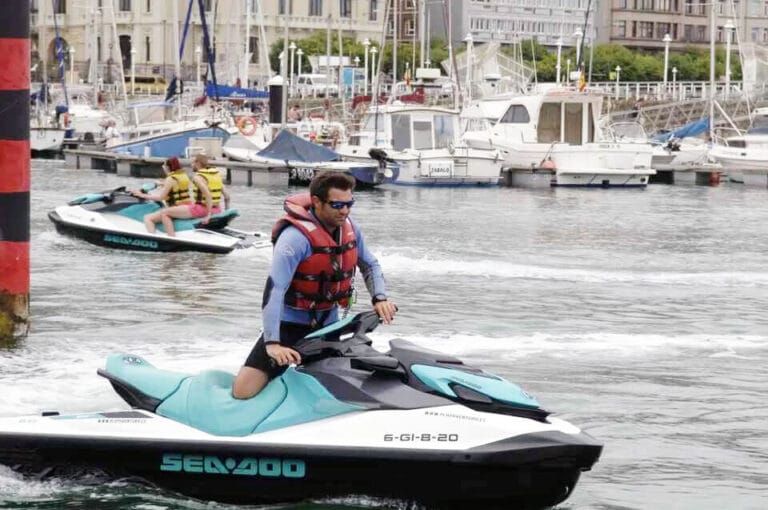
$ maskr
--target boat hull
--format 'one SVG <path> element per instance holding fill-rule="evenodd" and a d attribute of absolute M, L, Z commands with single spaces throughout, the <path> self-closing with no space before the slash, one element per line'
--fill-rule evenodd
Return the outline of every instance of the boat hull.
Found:
<path fill-rule="evenodd" d="M 371 448 L 286 444 L 250 444 L 210 436 L 209 440 L 181 440 L 185 431 L 179 431 L 175 438 L 164 438 L 46 435 L 0 431 L 0 463 L 29 475 L 72 477 L 100 474 L 105 478 L 134 477 L 154 485 L 200 499 L 232 503 L 257 504 L 357 495 L 412 501 L 440 508 L 472 504 L 482 508 L 508 507 L 512 501 L 516 508 L 540 508 L 552 506 L 566 499 L 575 487 L 581 472 L 597 460 L 601 447 L 583 432 L 578 437 L 552 432 L 535 434 L 461 451 L 418 448 Z M 102 422 L 151 419 L 142 411 L 103 413 Z"/>
<path fill-rule="evenodd" d="M 179 233 L 176 237 L 130 231 L 121 231 L 86 225 L 64 219 L 59 211 L 51 211 L 48 215 L 59 233 L 81 239 L 95 245 L 116 249 L 137 251 L 162 252 L 193 251 L 224 254 L 230 252 L 238 246 L 238 239 L 229 239 L 224 242 L 204 243 L 187 240 L 182 237 L 183 233 Z M 210 232 L 211 235 L 221 236 L 214 232 Z"/>

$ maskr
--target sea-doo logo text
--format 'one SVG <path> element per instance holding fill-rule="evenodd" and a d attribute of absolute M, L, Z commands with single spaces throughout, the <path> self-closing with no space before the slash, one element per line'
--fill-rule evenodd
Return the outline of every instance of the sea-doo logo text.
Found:
<path fill-rule="evenodd" d="M 161 471 L 249 476 L 296 478 L 304 478 L 306 470 L 305 462 L 301 460 L 290 459 L 264 458 L 260 459 L 247 457 L 240 459 L 227 458 L 223 459 L 217 456 L 167 453 L 162 458 Z"/>
<path fill-rule="evenodd" d="M 136 246 L 146 248 L 157 249 L 159 246 L 156 241 L 142 239 L 132 238 L 110 234 L 105 234 L 103 238 L 105 242 L 109 242 L 114 243 L 132 246 Z"/>

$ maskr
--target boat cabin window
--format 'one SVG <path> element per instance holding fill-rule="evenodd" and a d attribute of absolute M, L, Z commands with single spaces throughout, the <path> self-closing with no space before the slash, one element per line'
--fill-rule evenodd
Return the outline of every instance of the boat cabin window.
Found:
<path fill-rule="evenodd" d="M 413 122 L 413 136 L 414 134 L 413 145 L 413 149 L 432 149 L 433 145 L 432 138 L 432 122 L 422 120 Z"/>
<path fill-rule="evenodd" d="M 564 103 L 565 112 L 564 123 L 564 142 L 575 145 L 580 145 L 582 142 L 582 123 L 584 104 L 582 103 Z"/>
<path fill-rule="evenodd" d="M 542 103 L 539 115 L 539 120 L 537 128 L 537 141 L 540 143 L 560 142 L 560 113 L 561 107 L 560 103 Z"/>
<path fill-rule="evenodd" d="M 433 119 L 434 125 L 434 130 L 435 148 L 448 148 L 453 143 L 455 138 L 454 123 L 455 117 L 451 115 L 435 115 Z"/>
<path fill-rule="evenodd" d="M 528 112 L 524 105 L 511 105 L 502 117 L 499 122 L 502 123 L 530 123 L 530 117 Z"/>
<path fill-rule="evenodd" d="M 394 150 L 402 150 L 411 148 L 411 119 L 410 115 L 404 114 L 393 114 L 391 116 L 393 140 L 392 144 Z"/>
<path fill-rule="evenodd" d="M 751 127 L 747 131 L 747 133 L 754 134 L 761 134 L 768 133 L 768 116 L 762 115 L 756 115 L 753 119 Z"/>

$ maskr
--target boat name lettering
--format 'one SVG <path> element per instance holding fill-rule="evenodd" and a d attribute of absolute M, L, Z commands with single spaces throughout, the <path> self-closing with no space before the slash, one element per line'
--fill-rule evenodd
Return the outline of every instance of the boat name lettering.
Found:
<path fill-rule="evenodd" d="M 428 442 L 432 441 L 441 442 L 456 442 L 460 439 L 458 434 L 440 433 L 436 434 L 424 433 L 400 433 L 398 434 L 385 434 L 383 440 L 386 442 L 400 441 L 401 442 Z"/>
<path fill-rule="evenodd" d="M 290 168 L 290 178 L 300 180 L 312 180 L 315 174 L 314 168 L 298 167 L 299 168 Z"/>
<path fill-rule="evenodd" d="M 165 453 L 162 457 L 161 471 L 249 476 L 296 478 L 304 478 L 306 471 L 305 461 L 293 459 L 265 458 L 256 458 L 248 457 L 240 459 L 230 458 L 224 458 L 208 455 L 171 453 Z"/>
<path fill-rule="evenodd" d="M 434 163 L 428 164 L 428 175 L 431 177 L 450 177 L 452 173 L 452 165 L 448 162 L 443 162 L 441 163 Z"/>
<path fill-rule="evenodd" d="M 156 249 L 159 247 L 158 242 L 150 240 L 126 237 L 112 234 L 105 234 L 103 238 L 105 242 L 109 242 L 126 245 L 133 246 Z"/>

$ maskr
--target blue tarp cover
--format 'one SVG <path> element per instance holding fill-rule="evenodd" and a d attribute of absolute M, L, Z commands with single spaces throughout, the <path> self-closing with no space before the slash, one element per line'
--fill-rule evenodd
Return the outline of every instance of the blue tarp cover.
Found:
<path fill-rule="evenodd" d="M 672 138 L 682 139 L 683 138 L 696 136 L 709 130 L 709 118 L 703 118 L 685 125 L 672 131 L 654 136 L 653 140 L 659 142 L 664 142 L 668 141 Z"/>
<path fill-rule="evenodd" d="M 304 139 L 286 130 L 282 130 L 268 146 L 258 153 L 259 156 L 286 161 L 318 162 L 341 161 L 342 159 L 339 154 L 332 150 Z"/>
<path fill-rule="evenodd" d="M 267 92 L 254 89 L 249 89 L 219 84 L 218 83 L 215 89 L 213 82 L 207 82 L 205 91 L 207 96 L 213 98 L 217 97 L 216 91 L 218 91 L 218 99 L 233 99 L 237 100 L 248 99 L 265 99 L 269 98 L 269 93 Z"/>

